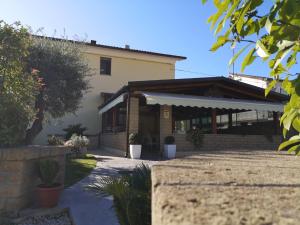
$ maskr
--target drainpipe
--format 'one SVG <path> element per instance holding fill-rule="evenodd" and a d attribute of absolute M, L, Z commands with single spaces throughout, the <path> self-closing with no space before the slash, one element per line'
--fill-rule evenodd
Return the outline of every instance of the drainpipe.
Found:
<path fill-rule="evenodd" d="M 127 115 L 126 124 L 126 152 L 125 157 L 127 157 L 128 159 L 129 155 L 129 132 L 130 116 L 130 100 L 131 96 L 130 94 L 130 90 L 128 90 L 127 99 L 127 113 L 126 117 Z"/>

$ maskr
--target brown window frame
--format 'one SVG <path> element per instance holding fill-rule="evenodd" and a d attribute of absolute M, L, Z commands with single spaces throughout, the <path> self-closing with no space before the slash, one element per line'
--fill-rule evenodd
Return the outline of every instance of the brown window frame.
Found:
<path fill-rule="evenodd" d="M 111 76 L 112 60 L 111 58 L 107 57 L 100 57 L 100 75 L 102 75 Z M 102 64 L 107 63 L 105 66 L 108 67 L 109 68 L 103 68 L 104 66 L 105 65 Z"/>

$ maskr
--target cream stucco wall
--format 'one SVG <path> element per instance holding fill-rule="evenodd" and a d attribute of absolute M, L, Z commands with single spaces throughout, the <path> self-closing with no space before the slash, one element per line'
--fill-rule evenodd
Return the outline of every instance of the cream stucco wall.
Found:
<path fill-rule="evenodd" d="M 176 59 L 171 57 L 165 57 L 124 51 L 90 46 L 83 48 L 83 54 L 93 72 L 92 76 L 88 77 L 91 88 L 84 96 L 81 103 L 81 108 L 74 114 L 69 114 L 62 118 L 58 119 L 50 119 L 49 122 L 44 124 L 44 130 L 35 138 L 35 144 L 43 144 L 47 143 L 47 136 L 51 134 L 63 134 L 62 129 L 68 127 L 66 126 L 79 123 L 88 128 L 87 134 L 98 135 L 100 124 L 97 107 L 103 102 L 99 94 L 102 92 L 114 93 L 130 81 L 143 80 L 170 79 L 174 79 L 175 75 L 175 67 Z M 112 58 L 111 75 L 112 76 L 100 75 L 100 56 Z"/>

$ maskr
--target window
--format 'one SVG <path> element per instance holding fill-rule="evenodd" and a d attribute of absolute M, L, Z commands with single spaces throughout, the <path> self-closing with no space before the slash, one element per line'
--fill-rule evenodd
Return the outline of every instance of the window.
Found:
<path fill-rule="evenodd" d="M 107 58 L 101 57 L 100 60 L 100 74 L 103 75 L 111 75 L 111 58 Z"/>

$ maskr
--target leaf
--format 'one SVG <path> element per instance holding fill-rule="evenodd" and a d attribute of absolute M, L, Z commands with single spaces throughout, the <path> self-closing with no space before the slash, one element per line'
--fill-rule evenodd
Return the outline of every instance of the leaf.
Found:
<path fill-rule="evenodd" d="M 298 114 L 296 110 L 292 108 L 287 114 L 284 120 L 283 121 L 283 125 L 285 129 L 290 130 L 290 129 L 292 122 L 297 115 Z"/>
<path fill-rule="evenodd" d="M 265 28 L 269 35 L 271 33 L 272 23 L 268 17 L 265 24 Z"/>
<path fill-rule="evenodd" d="M 277 82 L 278 81 L 274 79 L 274 80 L 271 81 L 273 82 L 270 82 L 265 90 L 265 95 L 266 97 L 269 93 L 275 86 Z"/>
<path fill-rule="evenodd" d="M 255 48 L 251 49 L 253 50 L 250 50 L 246 57 L 245 57 L 243 62 L 242 63 L 241 71 L 244 72 L 245 68 L 249 65 L 254 61 L 256 57 L 252 55 L 255 53 Z"/>
<path fill-rule="evenodd" d="M 280 151 L 293 144 L 300 143 L 300 139 L 292 139 L 294 140 L 289 140 L 284 142 L 280 144 L 278 150 Z"/>
<path fill-rule="evenodd" d="M 300 131 L 300 121 L 299 116 L 295 118 L 294 119 L 292 125 L 294 129 L 298 131 L 299 133 Z"/>
<path fill-rule="evenodd" d="M 251 5 L 251 1 L 248 1 L 244 7 L 243 7 L 238 19 L 236 25 L 237 32 L 240 34 L 241 31 L 244 24 L 244 19 L 245 15 L 248 11 Z"/>
<path fill-rule="evenodd" d="M 298 154 L 300 149 L 300 145 L 296 145 L 294 146 L 290 148 L 288 148 L 290 149 L 286 152 L 290 154 L 295 151 L 297 156 Z"/>
<path fill-rule="evenodd" d="M 256 43 L 256 51 L 257 55 L 261 57 L 262 58 L 268 58 L 270 55 L 267 50 L 263 43 L 262 44 L 261 40 L 258 40 Z"/>
<path fill-rule="evenodd" d="M 232 65 L 241 54 L 242 53 L 251 45 L 251 43 L 245 46 L 236 54 L 232 57 L 229 63 L 229 65 Z"/>
<path fill-rule="evenodd" d="M 202 0 L 202 4 L 205 4 L 207 1 L 208 0 Z"/>
<path fill-rule="evenodd" d="M 219 36 L 217 40 L 213 45 L 210 50 L 211 51 L 215 51 L 229 41 L 225 36 Z"/>

